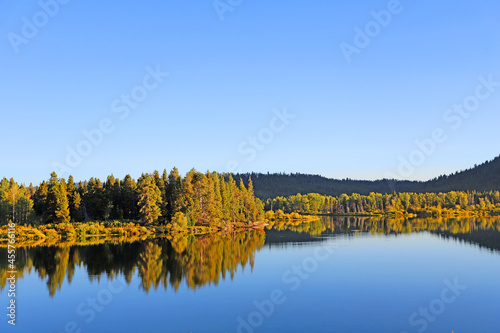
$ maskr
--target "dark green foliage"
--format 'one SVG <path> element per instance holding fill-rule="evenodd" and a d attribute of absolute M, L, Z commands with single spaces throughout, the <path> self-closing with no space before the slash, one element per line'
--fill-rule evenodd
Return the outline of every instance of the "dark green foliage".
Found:
<path fill-rule="evenodd" d="M 256 196 L 263 200 L 280 196 L 287 196 L 297 194 L 317 193 L 325 195 L 338 196 L 344 193 L 356 193 L 367 195 L 372 192 L 379 193 L 408 192 L 432 192 L 469 191 L 487 191 L 500 189 L 500 156 L 492 160 L 470 169 L 449 175 L 443 175 L 427 181 L 406 181 L 386 179 L 371 181 L 345 179 L 341 180 L 328 178 L 317 175 L 298 174 L 286 174 L 278 173 L 270 174 L 254 173 L 232 175 L 236 179 L 240 178 L 246 181 L 250 176 L 254 183 Z"/>
<path fill-rule="evenodd" d="M 47 203 L 47 209 L 45 213 L 47 223 L 66 223 L 70 221 L 70 213 L 68 199 L 67 187 L 64 179 L 58 179 L 57 174 L 53 172 L 50 179 L 48 184 Z"/>
<path fill-rule="evenodd" d="M 106 220 L 109 216 L 111 210 L 110 203 L 106 194 L 102 182 L 97 178 L 91 178 L 87 185 L 86 191 L 83 192 L 83 203 L 84 209 L 87 215 L 85 219 L 98 220 Z"/>
<path fill-rule="evenodd" d="M 182 180 L 178 172 L 177 168 L 174 167 L 171 171 L 168 176 L 168 181 L 165 190 L 166 216 L 165 216 L 168 221 L 171 221 L 175 213 L 181 209 L 181 204 Z"/>
<path fill-rule="evenodd" d="M 76 188 L 74 181 L 73 176 L 69 176 L 67 184 L 67 189 L 68 199 L 70 214 L 71 221 L 82 221 L 83 218 L 81 202 L 81 197 Z"/>
<path fill-rule="evenodd" d="M 118 220 L 123 218 L 123 209 L 121 205 L 121 197 L 122 199 L 121 190 L 121 184 L 119 179 L 115 179 L 112 175 L 108 177 L 105 186 L 105 194 L 110 206 L 110 211 L 109 220 Z"/>
<path fill-rule="evenodd" d="M 33 198 L 33 202 L 34 209 L 36 214 L 40 216 L 44 215 L 47 210 L 47 200 L 48 186 L 47 184 L 44 180 L 37 188 L 35 191 Z"/>
<path fill-rule="evenodd" d="M 137 218 L 137 205 L 138 201 L 137 192 L 137 187 L 134 179 L 132 179 L 130 175 L 127 174 L 121 184 L 121 203 L 120 205 L 123 212 L 123 217 L 126 219 L 133 219 Z"/>

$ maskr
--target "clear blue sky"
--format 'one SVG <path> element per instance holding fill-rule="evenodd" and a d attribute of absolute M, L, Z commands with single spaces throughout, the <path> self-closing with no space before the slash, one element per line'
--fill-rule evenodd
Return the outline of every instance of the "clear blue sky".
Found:
<path fill-rule="evenodd" d="M 312 173 L 334 178 L 373 179 L 384 178 L 389 172 L 410 179 L 426 179 L 472 166 L 499 155 L 500 87 L 494 87 L 467 119 L 445 111 L 475 94 L 481 76 L 500 82 L 500 1 L 401 1 L 397 7 L 390 1 L 248 1 L 220 1 L 233 9 L 218 13 L 211 1 L 183 1 L 111 2 L 72 0 L 56 9 L 53 1 L 46 0 L 45 13 L 39 2 L 29 0 L 20 2 L 0 1 L 0 108 L 2 115 L 0 175 L 28 183 L 47 179 L 56 162 L 66 165 L 67 150 L 85 146 L 83 131 L 98 128 L 101 121 L 110 120 L 112 129 L 69 171 L 78 180 L 96 176 L 103 179 L 110 173 L 121 178 L 128 173 L 137 178 L 141 173 L 178 167 L 183 174 L 193 167 L 199 170 L 228 171 L 228 163 L 236 162 L 239 171 Z M 428 139 L 435 128 L 441 128 L 447 138 L 407 173 L 398 173 L 402 158 L 407 159 L 419 149 L 414 140 Z M 369 45 L 360 44 L 348 63 L 340 45 L 355 45 L 356 27 L 371 32 Z M 139 99 L 144 77 L 150 90 L 126 117 L 121 97 L 134 91 Z M 388 6 L 394 10 L 390 19 L 376 25 L 371 11 L 387 10 Z M 273 119 L 276 110 L 284 110 L 296 116 L 285 125 Z M 170 73 L 158 84 L 148 76 L 148 68 Z M 254 149 L 247 137 L 260 135 L 266 142 L 256 141 L 260 150 Z M 488 92 L 485 87 L 479 87 L 482 97 Z M 266 130 L 273 123 L 274 132 Z"/>

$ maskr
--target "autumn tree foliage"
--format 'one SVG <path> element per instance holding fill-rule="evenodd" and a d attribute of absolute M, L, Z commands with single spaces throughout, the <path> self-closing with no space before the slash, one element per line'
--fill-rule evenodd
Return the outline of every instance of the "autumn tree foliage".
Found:
<path fill-rule="evenodd" d="M 337 196 L 328 196 L 312 193 L 303 195 L 299 194 L 284 197 L 280 196 L 266 201 L 266 210 L 280 210 L 286 213 L 322 214 L 355 215 L 372 214 L 395 215 L 415 214 L 421 216 L 473 215 L 500 214 L 500 191 L 475 192 L 452 191 L 444 193 L 410 193 L 406 192 L 387 194 L 376 193 L 372 192 L 368 195 L 361 195 L 356 193 Z"/>
<path fill-rule="evenodd" d="M 22 213 L 26 222 L 56 223 L 71 222 L 119 220 L 141 221 L 145 223 L 153 223 L 168 224 L 174 222 L 184 225 L 215 225 L 221 227 L 234 222 L 251 222 L 263 220 L 263 203 L 255 196 L 250 179 L 247 187 L 241 179 L 238 184 L 230 175 L 211 172 L 202 173 L 192 169 L 182 178 L 177 169 L 173 168 L 168 174 L 165 169 L 161 175 L 158 171 L 143 174 L 136 180 L 127 174 L 121 181 L 112 175 L 107 177 L 105 183 L 95 177 L 76 183 L 71 175 L 67 181 L 58 178 L 53 172 L 48 182 L 44 181 L 36 187 L 28 189 L 4 178 L 0 183 L 0 192 L 2 196 L 0 203 L 0 222 L 5 223 L 15 214 L 20 215 Z"/>
<path fill-rule="evenodd" d="M 147 174 L 143 174 L 138 182 L 138 197 L 139 199 L 138 204 L 139 210 L 139 214 L 141 221 L 151 223 L 158 220 L 161 215 L 161 211 L 162 199 L 161 192 L 154 179 L 151 175 Z"/>
<path fill-rule="evenodd" d="M 48 186 L 46 209 L 45 213 L 46 219 L 48 223 L 66 223 L 70 221 L 70 214 L 67 189 L 66 183 L 64 179 L 58 179 L 57 175 L 54 171 L 51 175 Z"/>

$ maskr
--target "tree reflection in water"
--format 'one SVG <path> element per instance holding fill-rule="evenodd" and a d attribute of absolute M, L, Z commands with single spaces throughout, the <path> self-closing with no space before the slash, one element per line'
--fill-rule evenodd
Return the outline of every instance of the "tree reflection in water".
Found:
<path fill-rule="evenodd" d="M 17 280 L 34 270 L 41 279 L 46 280 L 50 296 L 54 296 L 61 288 L 65 278 L 71 283 L 77 266 L 85 269 L 91 281 L 95 280 L 99 281 L 103 276 L 112 281 L 118 276 L 124 276 L 125 281 L 130 284 L 136 274 L 140 279 L 141 289 L 147 293 L 152 289 L 172 287 L 176 292 L 183 282 L 191 289 L 196 289 L 206 285 L 217 284 L 228 276 L 232 279 L 239 268 L 244 269 L 249 265 L 253 270 L 256 251 L 262 248 L 266 240 L 266 233 L 258 230 L 248 230 L 237 233 L 217 233 L 203 236 L 179 235 L 167 238 L 117 243 L 105 242 L 94 245 L 76 245 L 70 242 L 62 242 L 58 245 L 32 246 L 17 246 L 16 251 Z M 324 217 L 306 223 L 298 221 L 273 221 L 268 225 L 267 240 L 268 244 L 291 242 L 290 234 L 306 236 L 296 240 L 301 241 L 318 240 L 318 236 L 333 234 L 344 234 L 354 237 L 361 233 L 386 234 L 404 234 L 427 231 L 440 237 L 450 238 L 475 244 L 500 253 L 500 218 L 456 218 L 400 219 L 368 217 Z M 0 290 L 4 292 L 8 272 L 7 247 L 3 245 L 0 249 Z"/>
<path fill-rule="evenodd" d="M 135 274 L 139 276 L 142 289 L 147 293 L 152 288 L 156 289 L 160 287 L 167 289 L 169 285 L 177 291 L 183 280 L 189 288 L 195 289 L 208 284 L 217 284 L 228 275 L 233 278 L 239 267 L 243 269 L 249 264 L 253 269 L 255 252 L 264 246 L 265 233 L 257 230 L 249 230 L 244 232 L 196 236 L 177 235 L 170 240 L 165 238 L 129 243 L 107 243 L 89 246 L 65 245 L 56 246 L 18 247 L 16 261 L 19 280 L 26 272 L 30 273 L 34 269 L 40 278 L 46 280 L 50 296 L 54 296 L 57 290 L 60 290 L 65 278 L 71 283 L 76 267 L 81 266 L 86 269 L 90 279 L 99 281 L 103 276 L 113 281 L 118 275 L 123 275 L 127 283 L 131 282 Z M 0 248 L 0 290 L 4 290 L 7 284 L 7 275 L 8 267 L 6 248 Z"/>

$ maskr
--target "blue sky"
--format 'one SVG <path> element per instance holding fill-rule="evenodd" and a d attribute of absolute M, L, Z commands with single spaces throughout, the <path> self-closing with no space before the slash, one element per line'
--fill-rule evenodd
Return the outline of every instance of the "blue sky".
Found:
<path fill-rule="evenodd" d="M 199 170 L 314 173 L 334 178 L 377 179 L 390 175 L 403 179 L 425 179 L 467 168 L 499 155 L 499 124 L 500 88 L 494 82 L 500 82 L 500 3 L 492 1 L 403 1 L 251 1 L 221 0 L 217 11 L 213 1 L 181 1 L 115 2 L 42 0 L 17 2 L 0 1 L 0 108 L 2 116 L 0 175 L 28 183 L 46 179 L 55 167 L 63 177 L 72 174 L 76 179 L 103 178 L 112 173 L 121 178 L 129 172 L 135 178 L 141 173 L 178 167 L 183 174 L 193 167 Z M 469 101 L 474 109 L 465 116 L 446 110 Z M 104 120 L 107 131 L 90 142 L 82 132 L 96 130 Z M 138 102 L 128 109 L 122 97 L 134 93 Z M 341 45 L 356 47 L 357 52 L 345 57 Z M 284 122 L 274 118 L 284 110 L 292 116 Z M 445 140 L 434 140 L 431 133 L 439 128 Z M 155 81 L 150 71 L 169 72 Z M 78 156 L 68 163 L 68 151 L 74 151 Z M 415 140 L 429 144 L 418 147 Z"/>

